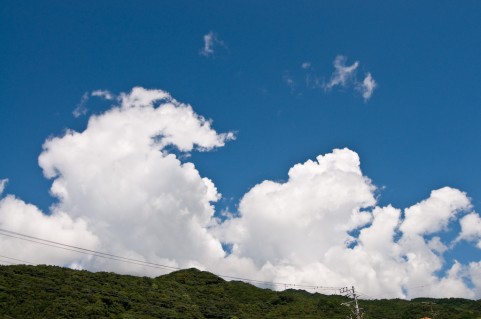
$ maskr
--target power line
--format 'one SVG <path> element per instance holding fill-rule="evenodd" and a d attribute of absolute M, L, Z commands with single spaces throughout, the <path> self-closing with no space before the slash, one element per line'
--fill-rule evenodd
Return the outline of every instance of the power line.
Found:
<path fill-rule="evenodd" d="M 158 264 L 140 260 L 119 256 L 111 254 L 88 249 L 53 241 L 40 238 L 19 233 L 3 229 L 0 228 L 0 234 L 6 236 L 15 238 L 48 246 L 76 252 L 88 255 L 114 260 L 145 266 L 150 267 L 166 269 L 171 270 L 181 270 L 181 268 Z"/>
<path fill-rule="evenodd" d="M 23 260 L 10 257 L 2 255 L 0 255 L 0 257 L 10 259 L 16 261 L 22 262 L 28 264 L 35 265 L 35 263 L 30 262 Z"/>
<path fill-rule="evenodd" d="M 0 228 L 0 235 L 18 239 L 51 247 L 84 254 L 116 261 L 154 268 L 174 271 L 184 269 L 182 268 L 174 267 L 156 263 L 149 262 L 131 258 L 124 257 L 94 250 L 79 247 L 41 238 L 20 233 Z M 284 286 L 286 289 L 289 288 L 315 289 L 320 290 L 338 290 L 342 287 L 331 287 L 319 285 L 307 285 L 273 282 L 259 280 L 233 276 L 216 274 L 217 276 L 225 279 L 242 281 L 260 285 L 279 286 Z"/>
<path fill-rule="evenodd" d="M 368 295 L 367 293 L 361 292 L 358 289 L 357 292 L 363 299 L 370 299 L 372 300 L 379 299 L 378 297 L 382 296 L 385 297 L 381 299 L 392 298 L 399 298 L 399 296 L 397 295 L 388 294 L 388 297 L 386 297 L 386 293 L 380 293 L 373 295 Z M 411 290 L 420 289 L 431 287 L 436 285 L 434 282 L 433 284 L 429 284 L 417 286 L 402 286 L 402 288 L 406 290 L 408 295 Z M 402 298 L 406 298 L 408 297 L 404 297 Z"/>
<path fill-rule="evenodd" d="M 35 287 L 43 289 L 47 289 L 53 286 L 47 282 L 41 281 L 47 277 L 36 277 L 34 281 L 22 281 L 17 284 L 14 289 L 18 289 L 20 286 Z M 304 314 L 300 315 L 292 314 L 284 314 L 280 315 L 269 312 L 266 316 L 270 318 L 319 318 L 319 314 Z M 101 295 L 109 296 L 113 295 L 109 291 L 98 289 L 94 287 L 90 286 L 87 288 L 77 288 L 79 293 L 94 292 Z M 337 314 L 330 314 L 329 319 L 345 319 L 345 317 L 341 315 Z M 331 308 L 319 308 L 315 309 L 322 314 L 325 314 L 326 311 L 332 311 Z M 121 297 L 128 300 L 132 301 L 133 300 L 132 296 L 128 295 L 122 295 Z M 76 287 L 82 284 L 78 282 L 72 286 Z M 10 277 L 11 281 L 12 280 L 18 279 L 14 277 Z M 6 258 L 15 259 L 13 258 L 4 256 Z M 19 274 L 14 274 L 17 276 Z"/>
<path fill-rule="evenodd" d="M 2 259 L 0 259 L 0 262 L 12 265 L 16 264 L 14 263 L 13 262 Z"/>

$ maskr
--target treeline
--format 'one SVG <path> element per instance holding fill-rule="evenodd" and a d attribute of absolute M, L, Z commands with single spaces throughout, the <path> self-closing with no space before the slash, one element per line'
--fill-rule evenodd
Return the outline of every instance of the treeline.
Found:
<path fill-rule="evenodd" d="M 246 283 L 235 281 L 228 282 L 210 273 L 192 269 L 179 271 L 155 278 L 129 276 L 103 272 L 95 273 L 52 266 L 16 266 L 0 266 L 0 318 L 7 318 L 161 318 L 306 318 L 345 319 L 349 314 L 349 309 L 341 304 L 350 300 L 344 297 L 335 295 L 331 296 L 297 290 L 289 290 L 278 292 L 267 289 L 261 289 Z M 364 319 L 418 319 L 424 317 L 433 317 L 433 312 L 436 319 L 481 319 L 481 302 L 463 299 L 426 299 L 404 300 L 361 300 L 360 305 L 364 310 Z"/>

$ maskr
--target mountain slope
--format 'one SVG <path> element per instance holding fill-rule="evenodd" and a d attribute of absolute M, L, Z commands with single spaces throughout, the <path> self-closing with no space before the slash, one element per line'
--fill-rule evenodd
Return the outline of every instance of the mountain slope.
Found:
<path fill-rule="evenodd" d="M 155 278 L 129 276 L 103 272 L 95 273 L 52 266 L 0 266 L 0 318 L 7 318 L 251 318 L 327 318 L 331 319 L 344 318 L 349 314 L 349 309 L 341 304 L 350 300 L 341 296 L 329 296 L 294 290 L 276 292 L 266 289 L 261 289 L 246 283 L 234 281 L 228 282 L 210 273 L 192 269 L 179 271 Z M 361 300 L 360 305 L 365 311 L 365 318 L 415 319 L 432 316 L 434 310 L 436 319 L 481 319 L 481 301 L 458 299 L 416 299 L 411 301 L 399 300 L 377 300 L 373 301 Z"/>

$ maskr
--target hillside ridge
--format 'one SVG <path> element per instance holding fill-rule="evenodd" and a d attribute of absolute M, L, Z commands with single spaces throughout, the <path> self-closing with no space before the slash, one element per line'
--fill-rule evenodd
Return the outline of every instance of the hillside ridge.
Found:
<path fill-rule="evenodd" d="M 54 266 L 38 266 L 15 265 L 11 266 L 0 266 L 0 318 L 181 318 L 306 318 L 345 319 L 349 314 L 349 309 L 341 304 L 350 300 L 345 297 L 337 295 L 326 295 L 291 289 L 279 292 L 259 288 L 247 283 L 236 281 L 227 281 L 211 273 L 193 268 L 174 272 L 154 278 L 123 275 L 107 272 L 91 272 L 84 270 L 76 270 Z M 409 301 L 397 299 L 389 300 L 360 300 L 360 306 L 364 309 L 365 319 L 417 319 L 425 317 L 441 319 L 481 319 L 481 300 L 476 301 L 456 298 L 444 299 L 419 298 Z"/>

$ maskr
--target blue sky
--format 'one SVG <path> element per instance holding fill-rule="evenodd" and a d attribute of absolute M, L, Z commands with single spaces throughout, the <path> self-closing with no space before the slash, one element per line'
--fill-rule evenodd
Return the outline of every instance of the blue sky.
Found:
<path fill-rule="evenodd" d="M 235 132 L 237 138 L 210 152 L 194 152 L 184 161 L 193 163 L 200 174 L 212 180 L 223 198 L 215 203 L 216 215 L 225 209 L 237 214 L 239 201 L 251 188 L 265 180 L 287 182 L 289 168 L 345 146 L 359 155 L 363 175 L 369 177 L 376 186 L 377 205 L 405 209 L 429 197 L 432 190 L 448 186 L 466 193 L 475 212 L 481 208 L 481 89 L 481 5 L 476 1 L 406 1 L 400 2 L 370 1 L 280 1 L 149 1 L 133 2 L 3 1 L 0 11 L 0 94 L 0 179 L 8 179 L 4 193 L 12 194 L 48 213 L 49 206 L 60 200 L 49 193 L 52 181 L 44 177 L 38 163 L 43 143 L 50 137 L 63 135 L 67 129 L 85 131 L 89 116 L 107 111 L 114 102 L 90 97 L 84 102 L 86 114 L 76 117 L 72 115 L 85 93 L 104 89 L 117 95 L 136 86 L 167 91 L 178 101 L 190 104 L 197 114 L 213 120 L 213 128 L 218 132 Z M 447 272 L 455 259 L 466 264 L 481 261 L 480 249 L 462 242 L 445 256 L 450 260 L 442 269 Z M 335 71 L 334 60 L 345 56 L 344 66 L 359 65 L 344 84 L 327 89 Z M 371 74 L 376 84 L 371 96 L 363 98 L 360 87 L 367 74 Z M 455 238 L 460 226 L 453 222 L 447 231 L 440 235 L 442 239 Z M 212 35 L 212 52 L 201 54 L 208 34 Z"/>

